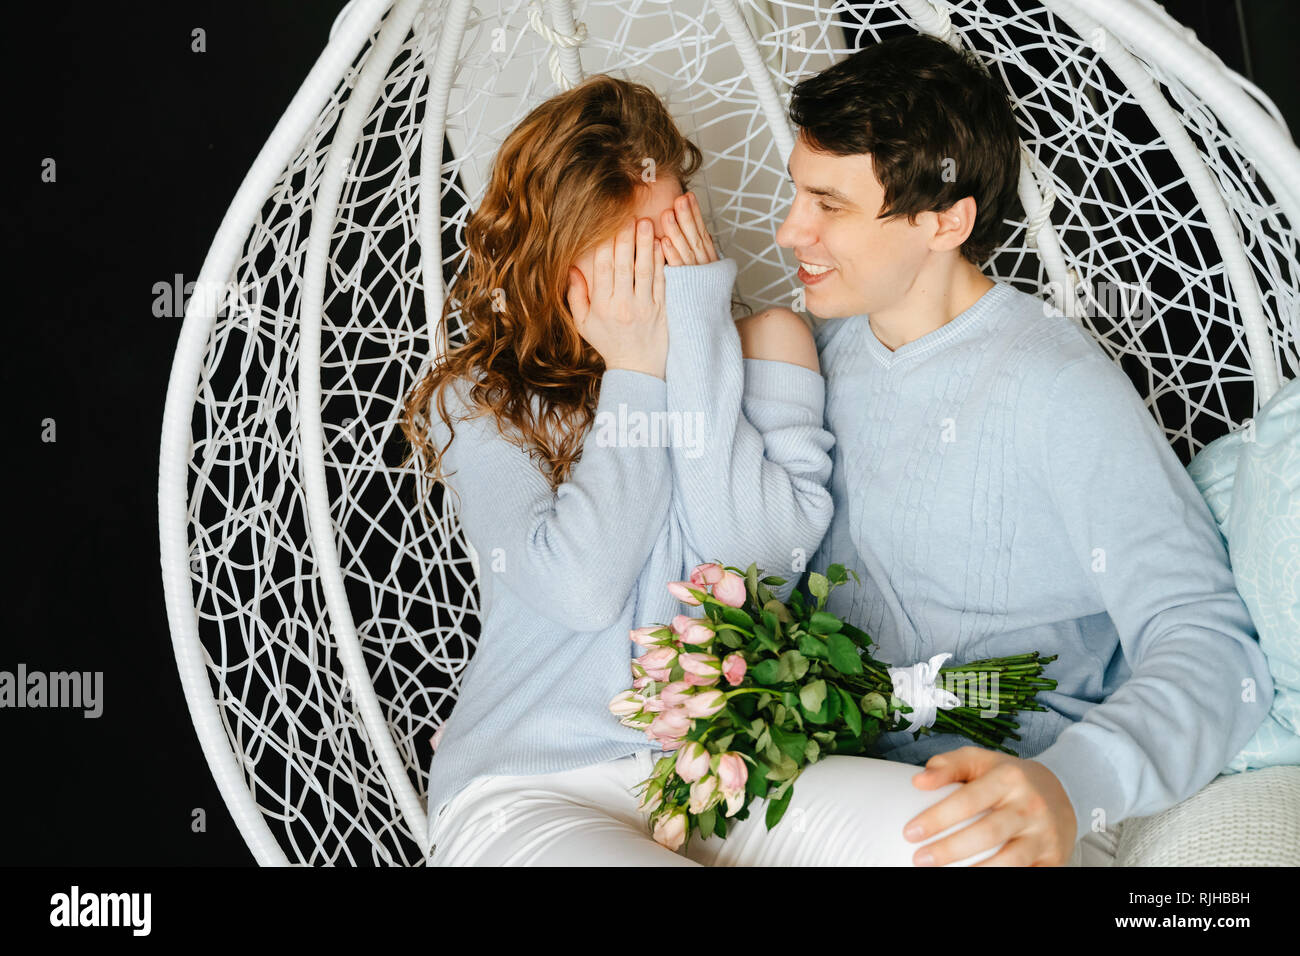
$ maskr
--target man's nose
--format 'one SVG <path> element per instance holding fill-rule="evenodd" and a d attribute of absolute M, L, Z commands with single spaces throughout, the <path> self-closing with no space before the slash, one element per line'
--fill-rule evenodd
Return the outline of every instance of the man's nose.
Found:
<path fill-rule="evenodd" d="M 792 209 L 777 231 L 775 237 L 777 243 L 780 247 L 789 248 L 811 245 L 807 229 L 802 226 L 796 211 Z"/>

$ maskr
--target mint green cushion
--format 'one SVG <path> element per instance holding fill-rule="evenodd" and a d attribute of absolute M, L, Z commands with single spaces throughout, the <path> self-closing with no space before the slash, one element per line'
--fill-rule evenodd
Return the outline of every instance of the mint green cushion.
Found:
<path fill-rule="evenodd" d="M 1300 379 L 1294 379 L 1280 389 L 1247 427 L 1228 434 L 1205 446 L 1187 468 L 1213 514 L 1226 541 L 1236 585 L 1251 615 L 1274 682 L 1274 699 L 1268 716 L 1250 741 L 1220 772 L 1232 773 L 1272 766 L 1300 764 Z"/>

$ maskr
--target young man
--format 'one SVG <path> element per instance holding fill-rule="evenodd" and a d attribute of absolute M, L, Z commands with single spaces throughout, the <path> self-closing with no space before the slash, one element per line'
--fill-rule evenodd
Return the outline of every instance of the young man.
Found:
<path fill-rule="evenodd" d="M 833 521 L 810 567 L 843 563 L 862 578 L 835 589 L 828 609 L 869 632 L 882 659 L 900 667 L 951 651 L 950 663 L 1033 651 L 1060 656 L 1045 671 L 1058 688 L 1039 697 L 1048 710 L 1021 713 L 1015 758 L 948 734 L 890 733 L 880 739 L 882 756 L 927 767 L 913 782 L 925 790 L 960 781 L 964 785 L 913 819 L 904 835 L 915 842 L 989 809 L 987 816 L 918 852 L 915 863 L 939 865 L 1005 844 L 987 863 L 1013 865 L 1110 864 L 1118 822 L 1172 807 L 1211 781 L 1263 721 L 1273 696 L 1271 679 L 1212 514 L 1131 383 L 1086 331 L 1036 297 L 985 276 L 978 267 L 999 244 L 1005 220 L 1022 216 L 1016 194 L 1019 160 L 1018 130 L 1004 92 L 976 60 L 928 36 L 910 36 L 866 48 L 794 88 L 790 113 L 801 135 L 788 163 L 797 197 L 776 238 L 798 258 L 808 311 L 824 320 L 815 337 L 826 386 L 826 428 L 833 433 Z"/>

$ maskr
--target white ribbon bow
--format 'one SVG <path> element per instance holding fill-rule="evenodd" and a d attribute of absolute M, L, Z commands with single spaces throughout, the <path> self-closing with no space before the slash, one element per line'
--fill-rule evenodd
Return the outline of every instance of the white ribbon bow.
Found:
<path fill-rule="evenodd" d="M 950 709 L 960 704 L 960 699 L 952 692 L 936 687 L 936 681 L 940 668 L 952 654 L 948 652 L 935 655 L 928 661 L 922 661 L 907 667 L 890 667 L 888 672 L 893 688 L 893 695 L 913 710 L 907 715 L 910 723 L 906 731 L 913 732 L 922 727 L 933 726 L 939 708 Z M 902 711 L 895 709 L 893 718 L 897 719 Z"/>

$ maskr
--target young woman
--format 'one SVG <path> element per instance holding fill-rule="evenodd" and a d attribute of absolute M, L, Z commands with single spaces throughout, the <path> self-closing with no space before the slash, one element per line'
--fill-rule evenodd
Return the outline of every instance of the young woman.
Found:
<path fill-rule="evenodd" d="M 653 839 L 635 792 L 663 748 L 610 714 L 609 701 L 632 683 L 631 659 L 649 650 L 628 640 L 632 630 L 688 611 L 665 588 L 703 562 L 757 566 L 788 581 L 777 593 L 785 600 L 831 520 L 831 436 L 823 427 L 824 386 L 811 333 L 796 314 L 779 308 L 733 321 L 730 301 L 737 264 L 717 254 L 694 195 L 684 190 L 703 159 L 698 148 L 682 137 L 659 98 L 647 87 L 599 74 L 539 106 L 508 136 L 499 152 L 484 199 L 465 227 L 470 261 L 444 310 L 444 323 L 458 309 L 465 333 L 409 395 L 402 424 L 408 440 L 432 463 L 432 477 L 455 490 L 463 531 L 478 556 L 482 631 L 452 714 L 441 730 L 430 770 L 430 865 L 909 864 L 917 846 L 902 839 L 902 824 L 956 787 L 923 792 L 910 784 L 916 768 L 884 760 L 831 756 L 804 770 L 783 824 L 768 834 L 760 804 L 721 840 L 693 838 L 679 853 Z"/>

